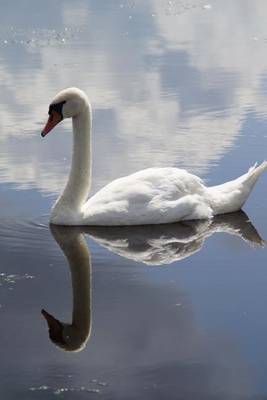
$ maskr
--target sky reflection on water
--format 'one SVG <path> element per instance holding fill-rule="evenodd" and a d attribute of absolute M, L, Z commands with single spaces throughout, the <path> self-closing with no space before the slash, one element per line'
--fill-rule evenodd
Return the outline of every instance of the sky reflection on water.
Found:
<path fill-rule="evenodd" d="M 31 0 L 13 1 L 1 2 L 0 27 L 0 248 L 1 259 L 0 280 L 1 355 L 0 398 L 41 399 L 65 398 L 142 399 L 255 399 L 266 395 L 266 349 L 267 321 L 265 317 L 266 293 L 266 248 L 252 248 L 235 235 L 257 244 L 267 238 L 266 175 L 259 181 L 245 208 L 254 225 L 247 221 L 246 215 L 239 213 L 238 223 L 228 220 L 200 223 L 185 229 L 187 236 L 172 227 L 157 234 L 155 229 L 148 241 L 145 233 L 91 230 L 86 237 L 92 266 L 91 336 L 82 352 L 73 354 L 60 351 L 48 339 L 47 328 L 40 312 L 43 307 L 61 320 L 70 321 L 72 308 L 71 283 L 67 262 L 52 237 L 48 227 L 48 213 L 53 200 L 62 188 L 68 172 L 71 154 L 71 125 L 66 121 L 45 139 L 41 139 L 40 133 L 47 116 L 49 102 L 61 88 L 74 85 L 87 91 L 93 107 L 93 192 L 115 178 L 149 166 L 182 166 L 214 184 L 241 174 L 253 164 L 266 158 L 267 3 L 262 0 L 190 1 L 80 1 L 35 2 Z M 158 268 L 144 264 L 164 264 Z"/>
<path fill-rule="evenodd" d="M 102 262 L 103 250 L 90 239 L 88 251 L 80 237 L 79 228 L 64 228 L 52 232 L 68 259 L 63 259 L 46 227 L 23 226 L 22 232 L 17 232 L 17 238 L 21 237 L 23 249 L 32 244 L 31 251 L 21 252 L 18 247 L 12 248 L 12 240 L 1 241 L 1 253 L 5 264 L 11 268 L 17 268 L 18 254 L 24 258 L 19 271 L 33 274 L 32 285 L 25 279 L 15 284 L 10 296 L 8 284 L 2 286 L 3 312 L 1 318 L 3 326 L 1 337 L 4 344 L 2 362 L 6 371 L 10 371 L 10 377 L 3 373 L 1 390 L 3 394 L 11 393 L 11 378 L 16 380 L 12 392 L 23 398 L 42 398 L 43 393 L 49 399 L 59 393 L 64 395 L 73 394 L 86 397 L 90 393 L 101 393 L 102 398 L 160 398 L 167 394 L 169 399 L 182 398 L 213 398 L 215 393 L 220 399 L 229 394 L 239 396 L 253 392 L 251 386 L 255 379 L 253 371 L 243 361 L 244 353 L 240 354 L 241 349 L 240 336 L 230 335 L 232 318 L 223 318 L 227 326 L 216 332 L 216 316 L 213 328 L 209 327 L 210 322 L 199 319 L 203 311 L 199 312 L 210 297 L 203 285 L 201 274 L 212 276 L 215 261 L 215 273 L 221 275 L 216 253 L 221 254 L 225 246 L 218 241 L 213 242 L 214 249 L 198 259 L 192 282 L 188 285 L 195 264 L 174 265 L 153 269 L 111 254 L 105 255 Z M 76 322 L 83 325 L 88 335 L 86 318 L 91 319 L 91 333 L 86 348 L 72 356 L 56 349 L 54 344 L 49 346 L 45 325 L 40 319 L 40 310 L 44 307 L 64 321 L 69 321 L 72 302 L 70 291 L 71 278 L 67 271 L 69 262 L 71 271 L 74 299 L 74 313 L 76 307 Z M 233 300 L 237 301 L 242 293 L 231 293 L 235 286 L 228 282 L 235 274 L 229 270 L 219 283 L 213 276 L 208 285 L 210 292 L 218 291 L 213 300 L 214 313 L 229 311 L 229 305 Z M 233 226 L 236 231 L 239 225 L 242 233 L 251 240 L 260 241 L 254 228 L 246 222 L 246 215 L 233 215 Z M 241 259 L 243 266 L 234 270 L 248 269 L 252 252 L 246 245 L 241 254 L 234 251 L 223 258 L 225 263 Z M 79 331 L 83 342 L 83 330 L 78 331 L 68 339 L 74 347 L 80 339 Z M 86 280 L 93 290 L 90 306 L 81 300 L 89 290 Z M 86 260 L 86 252 L 93 252 L 92 270 L 93 274 L 89 281 L 91 265 Z M 175 232 L 180 241 L 186 236 L 178 223 Z M 231 226 L 231 217 L 219 223 Z M 243 285 L 247 285 L 247 274 L 243 272 Z M 160 234 L 157 241 L 164 245 L 164 237 Z M 242 323 L 244 316 L 232 314 Z M 14 341 L 10 341 L 11 326 L 14 333 Z M 228 299 L 225 299 L 225 285 L 228 286 Z M 211 262 L 210 266 L 204 266 L 207 259 Z M 169 230 L 165 227 L 165 238 Z M 258 286 L 260 296 L 263 290 Z M 79 252 L 79 245 L 84 248 Z M 81 294 L 81 283 L 84 288 Z"/>

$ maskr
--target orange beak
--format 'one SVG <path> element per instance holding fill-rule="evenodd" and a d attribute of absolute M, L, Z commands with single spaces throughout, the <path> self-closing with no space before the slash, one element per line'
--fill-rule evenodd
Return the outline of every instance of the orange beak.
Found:
<path fill-rule="evenodd" d="M 41 136 L 44 137 L 62 120 L 62 116 L 57 112 L 53 110 L 49 116 L 48 120 L 42 132 L 41 131 Z"/>

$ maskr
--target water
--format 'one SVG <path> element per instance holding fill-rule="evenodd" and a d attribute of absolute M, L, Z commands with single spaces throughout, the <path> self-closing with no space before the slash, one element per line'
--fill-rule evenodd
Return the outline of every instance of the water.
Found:
<path fill-rule="evenodd" d="M 66 180 L 71 155 L 71 125 L 66 121 L 46 138 L 41 140 L 40 132 L 46 120 L 49 102 L 60 89 L 74 85 L 84 89 L 90 97 L 93 108 L 93 193 L 114 178 L 151 166 L 181 166 L 201 176 L 209 184 L 215 184 L 239 175 L 256 162 L 266 158 L 267 130 L 266 98 L 267 94 L 267 6 L 265 1 L 146 1 L 79 1 L 35 2 L 31 0 L 16 1 L 1 2 L 0 29 L 0 255 L 0 307 L 1 329 L 0 394 L 3 399 L 177 399 L 257 399 L 267 396 L 266 374 L 267 370 L 266 351 L 267 323 L 266 314 L 267 252 L 263 239 L 267 239 L 266 175 L 261 178 L 245 207 L 246 213 L 217 218 L 211 223 L 206 221 L 166 227 L 109 229 L 77 228 L 50 230 L 48 222 L 50 208 Z M 51 326 L 50 339 L 42 309 L 49 313 Z M 70 324 L 74 317 L 77 330 L 58 321 Z"/>

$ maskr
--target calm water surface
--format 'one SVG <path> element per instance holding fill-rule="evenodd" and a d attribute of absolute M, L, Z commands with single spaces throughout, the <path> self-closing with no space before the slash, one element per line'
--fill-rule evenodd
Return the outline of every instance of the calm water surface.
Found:
<path fill-rule="evenodd" d="M 0 398 L 7 399 L 181 399 L 260 399 L 267 397 L 267 262 L 267 252 L 263 239 L 267 239 L 266 173 L 259 181 L 245 208 L 245 212 L 200 222 L 156 227 L 103 229 L 49 228 L 48 219 L 50 208 L 65 182 L 70 162 L 71 146 L 70 122 L 66 121 L 45 139 L 41 139 L 40 132 L 46 120 L 49 101 L 61 88 L 74 85 L 84 89 L 91 99 L 93 108 L 93 192 L 115 178 L 149 166 L 180 166 L 200 175 L 209 184 L 216 184 L 245 172 L 256 161 L 267 158 L 267 5 L 264 0 L 182 1 L 53 1 L 1 1 L 0 26 L 0 312 L 1 325 Z M 50 338 L 42 310 L 51 325 Z"/>

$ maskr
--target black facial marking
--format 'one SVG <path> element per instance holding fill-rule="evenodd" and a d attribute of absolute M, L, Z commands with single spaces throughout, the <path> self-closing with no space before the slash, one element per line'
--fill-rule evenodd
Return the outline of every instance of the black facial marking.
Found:
<path fill-rule="evenodd" d="M 49 108 L 48 114 L 51 115 L 52 111 L 56 111 L 57 113 L 61 115 L 62 119 L 63 119 L 62 109 L 64 104 L 67 102 L 65 101 L 63 101 L 58 103 L 52 104 L 50 105 Z"/>

